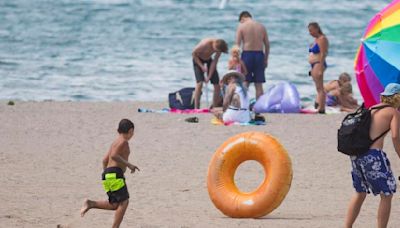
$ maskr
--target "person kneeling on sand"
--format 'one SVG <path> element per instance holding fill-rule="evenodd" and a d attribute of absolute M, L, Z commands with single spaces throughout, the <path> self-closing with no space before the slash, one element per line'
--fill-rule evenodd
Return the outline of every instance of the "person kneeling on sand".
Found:
<path fill-rule="evenodd" d="M 250 116 L 249 105 L 249 100 L 246 87 L 243 84 L 245 77 L 244 75 L 234 70 L 226 73 L 221 81 L 221 84 L 226 86 L 222 109 L 220 108 L 213 108 L 214 115 L 225 123 L 232 122 L 247 123 L 251 120 Z"/>
<path fill-rule="evenodd" d="M 83 217 L 87 211 L 93 208 L 108 210 L 115 210 L 114 222 L 112 227 L 115 228 L 119 227 L 122 221 L 129 202 L 129 195 L 125 181 L 124 173 L 128 167 L 133 174 L 136 170 L 140 171 L 138 167 L 128 162 L 128 159 L 130 152 L 128 141 L 134 136 L 134 125 L 129 119 L 122 119 L 119 124 L 118 131 L 119 135 L 115 141 L 112 144 L 109 150 L 106 154 L 103 160 L 103 172 L 102 176 L 103 186 L 109 198 L 108 201 L 94 201 L 86 199 L 82 208 L 81 209 L 81 216 Z"/>
<path fill-rule="evenodd" d="M 329 106 L 334 106 L 338 105 L 338 97 L 340 94 L 340 89 L 343 84 L 347 83 L 351 83 L 351 78 L 349 74 L 345 72 L 341 74 L 340 73 L 338 80 L 332 80 L 325 84 L 324 85 L 324 90 L 326 94 L 326 104 Z M 315 103 L 315 108 L 317 109 L 318 107 L 318 103 Z"/>
<path fill-rule="evenodd" d="M 371 111 L 372 118 L 371 127 L 369 132 L 370 138 L 374 139 L 379 138 L 371 145 L 369 150 L 362 154 L 357 156 L 351 156 L 352 173 L 353 186 L 356 192 L 352 198 L 347 213 L 345 223 L 345 228 L 351 228 L 359 213 L 367 194 L 371 192 L 375 195 L 380 195 L 380 201 L 377 218 L 377 227 L 382 228 L 387 226 L 389 219 L 391 208 L 391 203 L 393 195 L 396 191 L 396 181 L 391 170 L 389 160 L 383 150 L 384 140 L 386 134 L 390 131 L 394 148 L 400 158 L 400 115 L 398 110 L 400 106 L 400 84 L 394 83 L 390 83 L 385 87 L 385 91 L 381 95 L 381 103 L 372 107 L 386 106 L 379 110 L 377 109 Z"/>
<path fill-rule="evenodd" d="M 355 111 L 358 107 L 358 105 L 357 101 L 353 96 L 352 90 L 352 86 L 350 82 L 345 82 L 347 83 L 342 84 L 340 88 L 340 91 L 338 97 L 338 105 L 340 106 L 340 110 L 342 111 L 351 112 Z"/>

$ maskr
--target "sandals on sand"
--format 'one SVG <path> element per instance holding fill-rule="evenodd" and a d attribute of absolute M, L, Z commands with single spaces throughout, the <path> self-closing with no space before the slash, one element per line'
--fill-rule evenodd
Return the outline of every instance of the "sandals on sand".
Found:
<path fill-rule="evenodd" d="M 198 117 L 188 117 L 190 118 L 186 118 L 185 121 L 191 123 L 198 123 L 199 121 Z"/>

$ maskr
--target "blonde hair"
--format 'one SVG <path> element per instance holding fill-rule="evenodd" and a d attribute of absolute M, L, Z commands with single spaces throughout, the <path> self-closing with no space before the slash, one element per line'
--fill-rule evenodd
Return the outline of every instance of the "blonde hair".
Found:
<path fill-rule="evenodd" d="M 235 52 L 238 52 L 240 55 L 240 50 L 239 46 L 235 45 L 231 48 L 230 52 L 231 54 Z"/>
<path fill-rule="evenodd" d="M 393 107 L 397 108 L 400 107 L 400 94 L 393 94 L 395 95 L 387 96 L 381 95 L 380 98 L 382 103 L 384 103 L 388 104 Z"/>
<path fill-rule="evenodd" d="M 347 83 L 342 84 L 340 88 L 340 93 L 343 95 L 347 94 L 351 94 L 352 92 L 352 84 L 349 82 L 345 82 Z"/>
<path fill-rule="evenodd" d="M 350 82 L 351 80 L 351 76 L 346 72 L 344 72 L 340 74 L 339 77 L 339 81 L 344 82 Z"/>

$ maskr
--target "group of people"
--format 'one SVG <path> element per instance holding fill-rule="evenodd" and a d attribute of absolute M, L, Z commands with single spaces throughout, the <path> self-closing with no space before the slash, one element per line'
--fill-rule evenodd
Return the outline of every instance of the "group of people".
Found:
<path fill-rule="evenodd" d="M 389 160 L 386 154 L 383 150 L 384 140 L 386 135 L 390 130 L 394 148 L 400 158 L 400 115 L 399 111 L 400 105 L 400 84 L 392 83 L 386 86 L 385 90 L 381 95 L 381 103 L 371 108 L 371 116 L 372 120 L 369 134 L 371 139 L 375 139 L 367 152 L 357 156 L 351 156 L 350 160 L 352 168 L 351 172 L 355 193 L 350 202 L 345 220 L 345 227 L 351 228 L 355 221 L 360 211 L 367 194 L 371 192 L 375 195 L 380 195 L 381 199 L 379 206 L 377 220 L 378 227 L 387 227 L 390 215 L 392 198 L 396 190 L 396 181 L 390 166 Z M 105 155 L 102 162 L 103 168 L 102 178 L 103 182 L 103 187 L 108 196 L 108 200 L 95 201 L 86 199 L 81 209 L 81 216 L 83 216 L 91 209 L 115 210 L 114 222 L 112 227 L 119 227 L 128 206 L 129 200 L 129 195 L 124 174 L 127 168 L 133 173 L 140 169 L 128 161 L 130 150 L 128 141 L 134 136 L 134 125 L 129 119 L 122 119 L 119 124 L 118 129 L 118 135 Z M 243 76 L 236 72 L 230 72 L 221 80 L 229 85 L 227 89 L 233 105 L 237 107 L 242 107 L 247 104 L 242 95 L 246 96 L 245 92 L 242 87 L 234 87 L 232 86 L 240 80 L 244 80 Z M 334 82 L 330 82 L 330 86 L 335 87 Z M 336 83 L 344 83 L 340 81 L 341 77 Z M 228 104 L 224 103 L 224 107 Z"/>
<path fill-rule="evenodd" d="M 229 63 L 229 71 L 220 82 L 216 66 L 221 53 L 227 53 L 229 47 L 224 40 L 207 38 L 201 41 L 195 48 L 193 52 L 193 62 L 196 79 L 195 102 L 195 107 L 200 108 L 200 98 L 203 82 L 211 82 L 214 86 L 213 107 L 223 106 L 216 114 L 225 121 L 233 120 L 248 121 L 250 117 L 247 89 L 252 81 L 255 85 L 257 98 L 263 94 L 262 84 L 265 80 L 264 70 L 268 65 L 269 45 L 267 32 L 264 26 L 252 19 L 251 14 L 244 10 L 239 17 L 240 24 L 237 30 L 236 39 L 236 46 L 232 47 Z M 375 140 L 368 151 L 358 156 L 351 156 L 352 174 L 353 185 L 356 192 L 350 203 L 345 222 L 345 227 L 352 227 L 359 213 L 367 194 L 371 192 L 375 195 L 379 194 L 381 198 L 379 206 L 377 219 L 378 227 L 387 227 L 391 208 L 391 201 L 396 188 L 395 179 L 391 170 L 389 161 L 383 149 L 385 135 L 390 131 L 396 153 L 400 156 L 400 115 L 398 110 L 400 106 L 400 84 L 392 83 L 386 86 L 385 90 L 381 95 L 381 102 L 372 108 L 380 108 L 371 111 L 372 125 L 369 133 L 371 138 Z M 129 202 L 129 195 L 125 181 L 124 173 L 128 167 L 133 174 L 139 168 L 128 161 L 130 151 L 128 141 L 134 136 L 134 125 L 129 119 L 124 119 L 119 122 L 118 135 L 103 159 L 103 186 L 108 196 L 108 200 L 102 201 L 85 200 L 81 210 L 82 217 L 91 209 L 116 210 L 113 227 L 118 227 L 121 223 Z M 357 107 L 357 102 L 352 96 L 351 79 L 349 75 L 345 73 L 341 74 L 338 79 L 323 85 L 323 73 L 327 66 L 325 60 L 328 48 L 328 41 L 316 23 L 310 23 L 309 28 L 310 34 L 315 38 L 315 42 L 310 48 L 310 56 L 309 61 L 311 65 L 310 75 L 314 80 L 317 92 L 315 106 L 321 114 L 325 112 L 325 105 L 340 105 L 349 111 Z M 223 99 L 219 94 L 224 89 Z M 240 46 L 243 51 L 240 59 Z M 204 73 L 208 74 L 204 78 Z"/>
<path fill-rule="evenodd" d="M 254 20 L 248 11 L 242 11 L 239 16 L 239 25 L 236 32 L 235 44 L 230 51 L 230 58 L 228 62 L 228 70 L 233 70 L 243 75 L 235 76 L 235 83 L 244 90 L 248 89 L 250 83 L 254 83 L 255 87 L 255 96 L 257 100 L 263 93 L 263 83 L 265 83 L 265 70 L 268 66 L 268 60 L 270 47 L 267 30 L 262 24 Z M 328 40 L 322 31 L 318 23 L 313 22 L 308 25 L 310 35 L 314 37 L 314 41 L 309 48 L 309 61 L 311 68 L 309 74 L 312 78 L 315 84 L 316 90 L 316 96 L 315 107 L 320 114 L 325 113 L 325 105 L 334 106 L 339 105 L 342 111 L 349 111 L 353 110 L 358 106 L 357 102 L 352 96 L 351 79 L 349 75 L 342 84 L 340 79 L 324 85 L 323 75 L 327 67 L 326 58 L 328 52 L 329 44 Z M 222 107 L 223 111 L 233 107 L 242 113 L 244 108 L 249 109 L 249 107 L 235 105 L 231 105 L 231 95 L 226 94 L 223 88 L 227 86 L 226 82 L 231 82 L 232 80 L 220 80 L 217 69 L 217 64 L 222 53 L 228 53 L 228 45 L 223 39 L 205 38 L 196 45 L 192 53 L 194 70 L 196 81 L 194 100 L 194 104 L 195 108 L 200 108 L 200 100 L 202 92 L 203 83 L 211 82 L 214 88 L 212 103 L 211 108 Z M 235 116 L 234 112 L 230 111 L 230 116 Z M 228 99 L 224 105 L 223 100 Z M 239 112 L 237 116 L 243 116 Z M 329 101 L 333 98 L 335 102 Z"/>
<path fill-rule="evenodd" d="M 256 92 L 256 98 L 258 98 L 264 93 L 262 85 L 265 81 L 265 69 L 268 65 L 269 47 L 269 42 L 266 28 L 260 23 L 252 19 L 252 15 L 247 11 L 242 11 L 239 16 L 239 24 L 236 34 L 235 45 L 231 50 L 231 57 L 229 61 L 228 69 L 236 72 L 229 72 L 224 80 L 219 81 L 219 76 L 216 67 L 219 59 L 222 53 L 228 53 L 228 45 L 224 40 L 220 39 L 206 38 L 202 40 L 197 44 L 192 53 L 194 70 L 196 79 L 195 95 L 194 103 L 196 108 L 200 108 L 200 99 L 204 82 L 213 84 L 214 90 L 212 106 L 215 110 L 216 115 L 227 120 L 241 122 L 250 120 L 249 99 L 247 95 L 247 90 L 250 83 L 254 83 Z M 216 107 L 221 107 L 224 114 L 220 116 L 220 110 Z M 240 57 L 240 47 L 243 50 Z M 224 90 L 224 86 L 229 87 Z M 230 85 L 225 84 L 230 82 Z"/>

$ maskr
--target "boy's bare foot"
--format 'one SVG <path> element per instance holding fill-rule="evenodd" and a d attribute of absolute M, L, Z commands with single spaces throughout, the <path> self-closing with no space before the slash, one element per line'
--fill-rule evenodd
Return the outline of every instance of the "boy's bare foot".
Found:
<path fill-rule="evenodd" d="M 80 211 L 81 216 L 82 218 L 85 214 L 90 208 L 90 200 L 86 199 L 85 199 L 82 207 Z"/>

